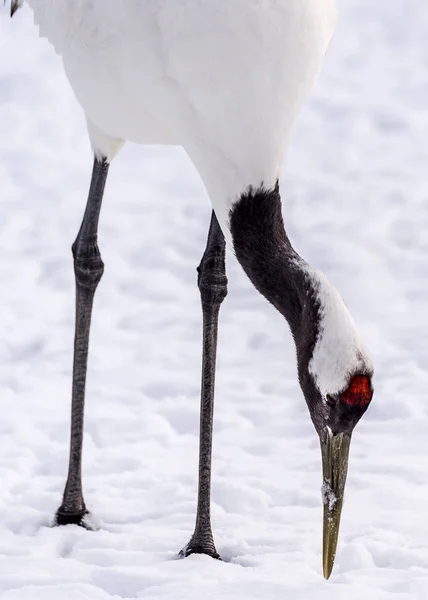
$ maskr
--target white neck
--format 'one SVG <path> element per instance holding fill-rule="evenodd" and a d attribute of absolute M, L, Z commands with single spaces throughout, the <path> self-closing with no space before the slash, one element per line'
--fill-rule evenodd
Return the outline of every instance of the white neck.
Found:
<path fill-rule="evenodd" d="M 318 388 L 324 397 L 328 394 L 336 394 L 343 391 L 354 374 L 373 370 L 372 360 L 361 338 L 354 321 L 342 298 L 323 273 L 305 263 L 304 267 L 311 281 L 311 285 L 315 292 L 320 306 L 320 319 L 316 344 L 309 365 L 309 371 L 314 378 Z"/>

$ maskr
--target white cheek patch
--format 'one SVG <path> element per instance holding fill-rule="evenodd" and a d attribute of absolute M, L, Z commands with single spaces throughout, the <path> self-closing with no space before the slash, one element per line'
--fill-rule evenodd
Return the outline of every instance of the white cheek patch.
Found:
<path fill-rule="evenodd" d="M 312 357 L 309 363 L 309 371 L 324 398 L 329 394 L 336 394 L 342 392 L 348 385 L 350 378 L 358 372 L 373 372 L 373 362 L 361 338 L 354 321 L 340 295 L 321 272 L 305 263 L 304 268 L 308 275 L 320 306 L 320 313 L 319 332 Z"/>

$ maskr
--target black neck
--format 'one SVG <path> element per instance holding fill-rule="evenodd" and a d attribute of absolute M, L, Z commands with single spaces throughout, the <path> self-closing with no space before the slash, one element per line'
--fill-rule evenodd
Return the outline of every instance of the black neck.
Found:
<path fill-rule="evenodd" d="M 278 182 L 273 189 L 267 190 L 262 186 L 257 189 L 249 188 L 230 211 L 230 227 L 236 256 L 248 276 L 256 288 L 287 320 L 296 343 L 299 364 L 308 363 L 317 337 L 317 327 L 319 320 L 319 305 L 312 281 L 305 269 L 305 263 L 292 246 L 285 230 L 282 215 Z"/>

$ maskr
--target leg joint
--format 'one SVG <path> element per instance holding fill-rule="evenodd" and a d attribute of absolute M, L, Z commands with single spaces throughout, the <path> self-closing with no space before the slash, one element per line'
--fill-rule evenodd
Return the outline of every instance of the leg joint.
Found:
<path fill-rule="evenodd" d="M 102 277 L 104 270 L 104 265 L 96 240 L 86 241 L 77 239 L 72 246 L 72 250 L 74 262 L 74 269 L 77 284 L 81 287 L 88 288 L 94 290 L 97 286 Z"/>
<path fill-rule="evenodd" d="M 212 254 L 208 256 L 204 255 L 200 264 L 197 270 L 198 274 L 198 286 L 200 291 L 202 303 L 211 304 L 221 304 L 227 295 L 228 291 L 227 286 L 228 282 L 225 271 L 225 260 L 224 251 L 220 254 Z"/>

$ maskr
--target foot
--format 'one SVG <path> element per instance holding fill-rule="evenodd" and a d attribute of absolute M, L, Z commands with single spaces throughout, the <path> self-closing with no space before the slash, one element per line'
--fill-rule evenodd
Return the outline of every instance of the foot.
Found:
<path fill-rule="evenodd" d="M 68 512 L 63 509 L 61 506 L 57 511 L 55 515 L 53 526 L 76 525 L 88 530 L 94 531 L 96 528 L 92 522 L 91 513 L 85 508 L 81 511 L 74 513 Z"/>
<path fill-rule="evenodd" d="M 215 559 L 221 560 L 220 556 L 217 552 L 214 543 L 213 539 L 203 539 L 193 536 L 188 544 L 178 553 L 181 558 L 185 558 L 193 554 L 204 554 L 211 557 Z"/>

